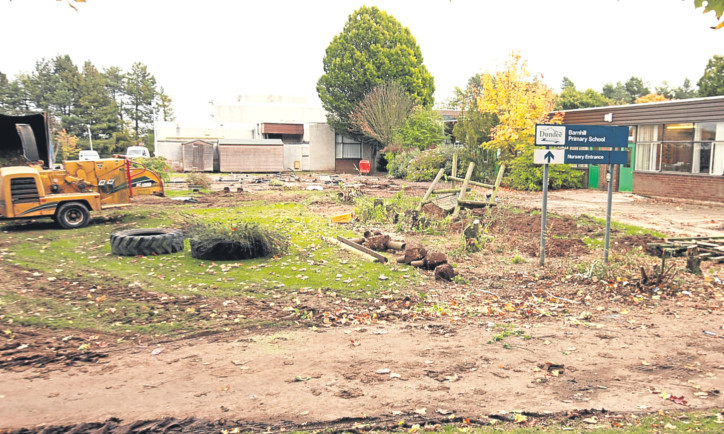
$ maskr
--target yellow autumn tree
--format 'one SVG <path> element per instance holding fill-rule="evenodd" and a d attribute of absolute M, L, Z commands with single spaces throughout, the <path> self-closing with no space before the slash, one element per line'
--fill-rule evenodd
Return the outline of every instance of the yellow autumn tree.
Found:
<path fill-rule="evenodd" d="M 491 130 L 490 141 L 481 144 L 486 148 L 492 150 L 500 150 L 500 159 L 508 160 L 533 147 L 535 128 L 535 123 L 559 123 L 559 120 L 548 120 L 549 114 L 554 108 L 555 93 L 540 81 L 541 77 L 532 75 L 527 69 L 527 62 L 517 53 L 513 53 L 505 65 L 505 70 L 494 73 L 484 73 L 481 78 L 482 91 L 477 101 L 478 110 L 483 113 L 491 113 L 497 117 L 500 123 Z"/>
<path fill-rule="evenodd" d="M 77 159 L 80 150 L 77 148 L 78 139 L 77 137 L 67 133 L 65 129 L 64 129 L 56 133 L 55 142 L 58 146 L 58 148 L 61 152 L 63 160 L 68 160 Z"/>
<path fill-rule="evenodd" d="M 640 97 L 635 100 L 634 103 L 635 104 L 647 103 L 654 102 L 669 101 L 669 99 L 663 95 L 657 94 L 659 93 L 654 92 Z"/>
<path fill-rule="evenodd" d="M 543 165 L 535 165 L 533 161 L 535 132 L 535 125 L 539 123 L 561 123 L 562 116 L 550 114 L 554 107 L 555 93 L 540 81 L 542 77 L 528 73 L 527 64 L 518 53 L 513 53 L 505 66 L 505 70 L 492 74 L 483 74 L 481 79 L 482 91 L 477 101 L 477 107 L 480 112 L 493 114 L 499 122 L 491 131 L 490 140 L 480 145 L 490 150 L 498 150 L 498 159 L 508 163 L 504 180 L 505 185 L 516 189 L 527 190 L 538 190 L 542 189 Z M 579 188 L 582 184 L 581 173 L 572 169 L 569 165 L 559 164 L 549 167 L 549 188 Z"/>

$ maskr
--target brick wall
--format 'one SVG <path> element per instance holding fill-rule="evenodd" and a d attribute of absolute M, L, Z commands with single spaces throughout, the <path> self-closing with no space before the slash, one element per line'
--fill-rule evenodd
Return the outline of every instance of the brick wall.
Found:
<path fill-rule="evenodd" d="M 720 176 L 685 174 L 670 174 L 639 172 L 634 172 L 633 177 L 633 193 L 646 196 L 660 196 L 672 198 L 696 200 L 719 202 L 724 203 L 724 176 Z"/>

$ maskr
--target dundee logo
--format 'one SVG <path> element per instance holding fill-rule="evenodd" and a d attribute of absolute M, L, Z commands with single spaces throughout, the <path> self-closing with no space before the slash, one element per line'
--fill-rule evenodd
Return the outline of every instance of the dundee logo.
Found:
<path fill-rule="evenodd" d="M 565 126 L 539 126 L 536 130 L 536 138 L 535 143 L 542 145 L 565 145 Z"/>

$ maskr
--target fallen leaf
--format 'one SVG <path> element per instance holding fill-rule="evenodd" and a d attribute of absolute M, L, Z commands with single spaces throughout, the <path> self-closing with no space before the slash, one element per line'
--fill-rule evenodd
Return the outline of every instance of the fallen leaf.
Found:
<path fill-rule="evenodd" d="M 520 414 L 516 414 L 515 417 L 514 422 L 517 423 L 523 423 L 527 421 L 527 416 Z"/>
<path fill-rule="evenodd" d="M 668 399 L 677 404 L 686 406 L 687 405 L 687 401 L 684 398 L 684 396 L 679 396 L 679 397 L 671 395 Z"/>
<path fill-rule="evenodd" d="M 587 418 L 582 419 L 583 422 L 590 424 L 597 424 L 598 422 L 597 418 L 595 416 L 591 416 L 593 417 Z"/>

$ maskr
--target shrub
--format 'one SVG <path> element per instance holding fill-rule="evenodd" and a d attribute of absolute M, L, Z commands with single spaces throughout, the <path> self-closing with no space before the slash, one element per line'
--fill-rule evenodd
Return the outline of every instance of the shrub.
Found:
<path fill-rule="evenodd" d="M 386 154 L 388 175 L 394 178 L 403 179 L 407 177 L 409 167 L 412 160 L 420 154 L 420 151 L 416 149 L 410 149 L 397 152 L 390 152 Z"/>
<path fill-rule="evenodd" d="M 186 177 L 186 183 L 190 185 L 196 185 L 203 189 L 209 189 L 211 185 L 210 181 L 206 175 L 200 172 L 195 171 L 187 174 Z"/>
<path fill-rule="evenodd" d="M 191 219 L 184 231 L 190 242 L 192 257 L 199 259 L 224 260 L 233 260 L 259 258 L 282 254 L 286 252 L 288 245 L 286 237 L 279 233 L 263 228 L 257 224 L 243 221 L 230 222 L 224 221 L 203 222 Z"/>
<path fill-rule="evenodd" d="M 438 148 L 427 150 L 421 153 L 411 161 L 407 173 L 406 179 L 412 181 L 429 181 L 433 180 L 438 171 L 446 165 L 446 157 L 442 150 Z"/>
<path fill-rule="evenodd" d="M 543 176 L 543 165 L 537 165 L 533 164 L 533 151 L 532 149 L 511 160 L 505 179 L 505 185 L 518 190 L 538 191 L 542 190 Z M 581 172 L 568 165 L 549 165 L 549 189 L 578 188 L 582 188 L 582 177 Z"/>
<path fill-rule="evenodd" d="M 162 179 L 165 184 L 170 181 L 170 167 L 167 160 L 163 157 L 154 157 L 150 158 L 139 158 L 132 160 L 132 164 L 138 164 L 157 173 Z"/>

